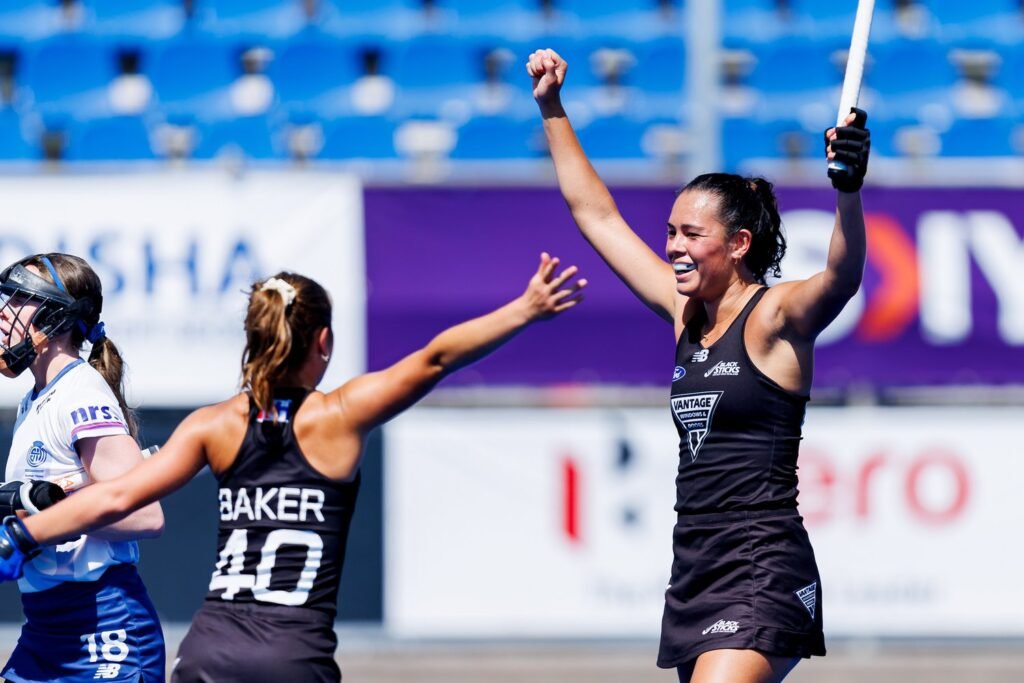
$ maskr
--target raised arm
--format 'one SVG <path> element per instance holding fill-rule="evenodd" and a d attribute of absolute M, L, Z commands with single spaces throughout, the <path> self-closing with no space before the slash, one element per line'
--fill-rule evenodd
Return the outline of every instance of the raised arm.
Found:
<path fill-rule="evenodd" d="M 533 80 L 533 93 L 542 113 L 544 127 L 561 192 L 582 234 L 611 268 L 639 299 L 661 317 L 671 322 L 676 299 L 672 267 L 645 244 L 622 218 L 609 191 L 592 166 L 581 147 L 560 100 L 560 90 L 565 78 L 568 65 L 555 51 L 548 49 L 535 51 L 529 58 L 526 70 Z"/>
<path fill-rule="evenodd" d="M 581 290 L 587 285 L 585 278 L 570 282 L 578 270 L 573 265 L 556 275 L 559 260 L 543 253 L 537 269 L 523 294 L 495 311 L 452 327 L 440 333 L 423 348 L 410 354 L 389 368 L 354 378 L 328 396 L 339 401 L 344 419 L 362 434 L 395 416 L 422 398 L 445 376 L 489 354 L 533 322 L 550 318 L 575 306 L 582 300 Z"/>
<path fill-rule="evenodd" d="M 835 319 L 849 300 L 855 295 L 861 285 L 866 255 L 865 223 L 860 191 L 867 168 L 870 145 L 870 135 L 865 126 L 867 114 L 857 108 L 847 117 L 845 126 L 827 130 L 825 136 L 827 159 L 836 159 L 846 164 L 851 171 L 843 176 L 830 173 L 837 195 L 836 220 L 829 247 L 825 270 L 805 280 L 779 285 L 784 288 L 781 310 L 785 318 L 785 325 L 801 338 L 813 339 Z"/>

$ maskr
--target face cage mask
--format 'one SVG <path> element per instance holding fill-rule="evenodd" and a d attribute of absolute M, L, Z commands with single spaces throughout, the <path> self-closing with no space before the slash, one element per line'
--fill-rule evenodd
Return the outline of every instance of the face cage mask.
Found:
<path fill-rule="evenodd" d="M 0 343 L 0 372 L 10 377 L 16 377 L 31 365 L 37 355 L 37 347 L 47 340 L 65 332 L 77 321 L 82 319 L 91 312 L 92 306 L 88 299 L 74 299 L 63 287 L 52 283 L 28 270 L 24 265 L 18 263 L 0 272 L 0 315 L 12 326 Z M 23 306 L 34 303 L 38 308 L 28 321 L 22 320 L 20 316 Z M 12 346 L 11 339 L 15 330 L 20 332 L 21 340 Z"/>

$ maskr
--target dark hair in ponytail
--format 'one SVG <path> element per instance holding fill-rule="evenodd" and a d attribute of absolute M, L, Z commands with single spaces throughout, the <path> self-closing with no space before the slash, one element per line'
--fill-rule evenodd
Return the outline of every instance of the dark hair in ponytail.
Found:
<path fill-rule="evenodd" d="M 86 317 L 70 328 L 71 343 L 75 349 L 80 349 L 90 335 L 94 336 L 88 362 L 103 377 L 115 396 L 131 436 L 138 440 L 138 425 L 135 412 L 127 406 L 124 395 L 124 376 L 126 367 L 118 348 L 105 334 L 93 335 L 100 320 L 103 302 L 102 284 L 98 276 L 87 261 L 77 256 L 59 253 L 38 254 L 22 261 L 24 265 L 32 265 L 44 279 L 52 282 L 52 277 L 43 260 L 44 256 L 50 260 L 68 293 L 76 299 L 88 299 L 93 306 Z"/>
<path fill-rule="evenodd" d="M 251 288 L 245 322 L 246 344 L 242 358 L 242 388 L 249 391 L 256 405 L 264 411 L 272 411 L 271 401 L 274 390 L 302 365 L 320 329 L 331 326 L 332 308 L 330 298 L 325 289 L 312 279 L 291 272 L 281 272 L 273 276 L 294 288 L 294 299 L 289 303 L 278 289 L 266 287 L 267 280 L 254 283 Z"/>
<path fill-rule="evenodd" d="M 718 218 L 725 227 L 729 238 L 742 229 L 748 229 L 752 235 L 751 245 L 744 258 L 744 262 L 757 282 L 764 284 L 768 275 L 776 277 L 781 275 L 780 264 L 786 250 L 786 240 L 783 230 L 772 183 L 760 177 L 748 178 L 733 174 L 719 173 L 709 173 L 697 177 L 676 193 L 678 195 L 691 190 L 705 192 L 718 198 Z"/>

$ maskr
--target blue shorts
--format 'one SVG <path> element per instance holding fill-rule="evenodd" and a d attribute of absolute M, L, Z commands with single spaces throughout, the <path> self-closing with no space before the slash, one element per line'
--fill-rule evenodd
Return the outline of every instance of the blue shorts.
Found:
<path fill-rule="evenodd" d="M 156 613 L 134 565 L 122 564 L 109 568 L 99 580 L 91 582 L 68 582 L 44 591 L 21 595 L 26 621 L 13 654 L 0 675 L 16 683 L 44 682 L 93 683 L 99 681 L 133 683 L 162 683 L 165 679 L 165 648 L 162 631 Z"/>

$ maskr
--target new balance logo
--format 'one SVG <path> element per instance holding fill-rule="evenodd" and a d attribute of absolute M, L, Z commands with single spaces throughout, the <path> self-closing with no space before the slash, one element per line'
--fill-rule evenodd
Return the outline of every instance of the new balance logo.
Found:
<path fill-rule="evenodd" d="M 729 621 L 720 619 L 715 623 L 702 631 L 702 635 L 706 635 L 718 633 L 736 633 L 739 627 L 738 621 Z"/>
<path fill-rule="evenodd" d="M 734 362 L 720 361 L 703 375 L 706 377 L 717 376 L 738 376 L 740 372 L 738 362 Z"/>
<path fill-rule="evenodd" d="M 817 583 L 815 582 L 794 592 L 795 594 L 801 601 L 810 613 L 812 620 L 815 616 Z"/>
<path fill-rule="evenodd" d="M 121 665 L 116 663 L 105 663 L 99 665 L 93 678 L 96 679 L 112 679 L 117 678 L 120 674 Z"/>
<path fill-rule="evenodd" d="M 714 411 L 721 397 L 724 392 L 707 392 L 672 396 L 670 402 L 674 417 L 687 432 L 687 442 L 692 462 L 696 461 L 700 449 L 711 427 Z"/>
<path fill-rule="evenodd" d="M 701 349 L 693 354 L 689 362 L 696 363 L 701 363 L 706 361 L 709 355 L 709 349 Z"/>

